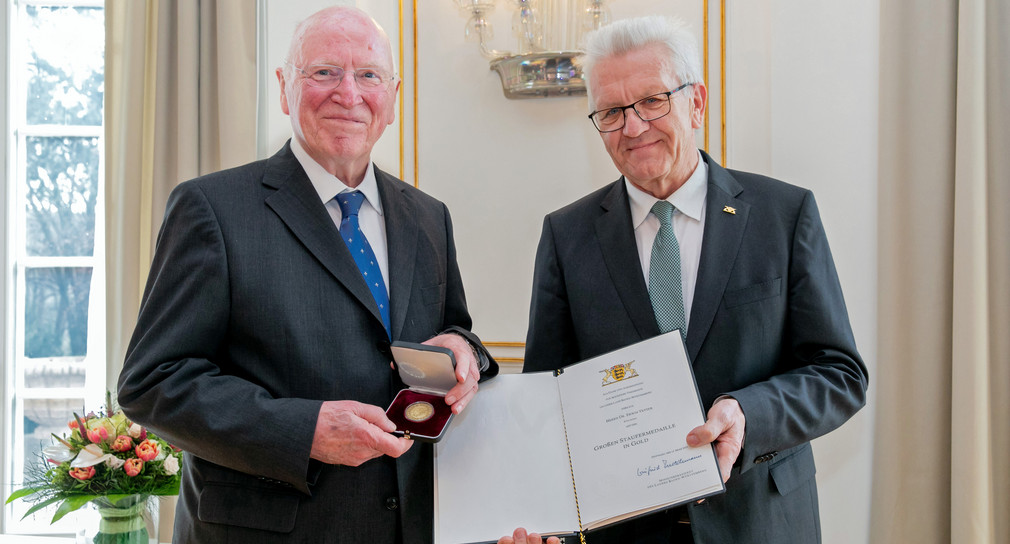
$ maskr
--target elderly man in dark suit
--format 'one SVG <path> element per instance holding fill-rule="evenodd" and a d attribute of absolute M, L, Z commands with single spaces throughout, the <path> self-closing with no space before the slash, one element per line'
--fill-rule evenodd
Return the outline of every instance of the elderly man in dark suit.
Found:
<path fill-rule="evenodd" d="M 369 158 L 373 145 L 393 118 L 398 84 L 388 40 L 370 17 L 353 8 L 338 7 L 316 13 L 297 27 L 286 64 L 277 70 L 283 111 L 291 116 L 294 138 L 272 158 L 182 183 L 170 198 L 137 325 L 119 383 L 119 401 L 129 417 L 152 428 L 186 451 L 180 502 L 175 523 L 175 541 L 214 543 L 334 542 L 427 543 L 432 535 L 432 449 L 389 434 L 395 427 L 383 411 L 403 385 L 390 367 L 390 340 L 423 341 L 452 349 L 457 360 L 457 384 L 444 399 L 457 414 L 475 394 L 479 377 L 493 375 L 498 368 L 473 333 L 457 264 L 449 213 L 441 203 L 376 168 Z"/>
<path fill-rule="evenodd" d="M 820 532 L 811 440 L 840 426 L 864 404 L 868 373 L 856 349 L 837 276 L 813 196 L 809 191 L 759 175 L 725 169 L 695 147 L 693 131 L 702 126 L 707 96 L 694 39 L 679 22 L 657 16 L 616 22 L 588 36 L 584 66 L 588 76 L 590 117 L 623 178 L 546 217 L 537 254 L 524 370 L 555 369 L 677 328 L 683 332 L 708 421 L 684 437 L 691 446 L 713 443 L 727 489 L 724 494 L 590 535 L 590 543 L 678 542 L 754 544 L 820 542 Z"/>

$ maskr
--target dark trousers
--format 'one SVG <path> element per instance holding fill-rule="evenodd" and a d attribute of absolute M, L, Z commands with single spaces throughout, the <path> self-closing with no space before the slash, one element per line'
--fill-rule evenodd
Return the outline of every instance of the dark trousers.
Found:
<path fill-rule="evenodd" d="M 685 507 L 679 507 L 668 511 L 621 523 L 615 526 L 589 533 L 586 537 L 587 544 L 694 544 L 690 523 L 681 523 L 687 519 Z"/>

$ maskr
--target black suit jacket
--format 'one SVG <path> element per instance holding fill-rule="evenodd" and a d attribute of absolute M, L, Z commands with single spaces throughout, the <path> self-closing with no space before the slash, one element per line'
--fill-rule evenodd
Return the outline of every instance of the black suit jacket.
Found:
<path fill-rule="evenodd" d="M 402 385 L 390 368 L 389 342 L 375 303 L 339 233 L 289 146 L 268 159 L 180 184 L 171 194 L 136 328 L 119 382 L 119 402 L 130 419 L 149 426 L 186 452 L 174 535 L 177 542 L 396 542 L 415 543 L 431 542 L 433 497 L 431 446 L 417 443 L 399 459 L 383 457 L 356 467 L 326 465 L 309 460 L 318 411 L 323 400 L 354 400 L 385 408 Z M 392 336 L 396 340 L 423 341 L 450 327 L 475 342 L 457 264 L 449 213 L 443 204 L 376 168 L 387 236 Z M 491 358 L 488 376 L 498 370 Z"/>
<path fill-rule="evenodd" d="M 814 199 L 811 192 L 763 176 L 724 169 L 703 153 L 709 172 L 702 254 L 686 343 L 705 408 L 722 394 L 738 399 L 746 418 L 746 440 L 724 494 L 688 508 L 696 541 L 746 543 L 819 542 L 820 534 L 812 452 L 808 441 L 838 427 L 864 404 L 868 373 L 855 347 L 839 282 Z M 659 334 L 638 256 L 624 179 L 620 180 L 546 217 L 536 258 L 525 371 L 555 369 Z M 657 514 L 599 534 L 592 542 L 643 542 L 668 532 L 673 519 Z"/>

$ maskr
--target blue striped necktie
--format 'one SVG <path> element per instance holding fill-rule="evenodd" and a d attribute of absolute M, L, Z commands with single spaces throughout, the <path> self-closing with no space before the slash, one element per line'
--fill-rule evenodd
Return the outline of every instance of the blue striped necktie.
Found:
<path fill-rule="evenodd" d="M 652 247 L 649 276 L 649 290 L 650 298 L 659 328 L 664 333 L 678 328 L 686 339 L 686 322 L 681 280 L 680 248 L 672 227 L 673 205 L 665 200 L 660 200 L 654 204 L 651 211 L 660 220 L 660 227 Z"/>
<path fill-rule="evenodd" d="M 339 193 L 335 198 L 340 207 L 342 216 L 339 231 L 377 304 L 387 334 L 391 339 L 391 330 L 389 310 L 389 301 L 383 278 L 374 253 L 367 240 L 360 228 L 358 214 L 365 197 L 360 191 Z"/>

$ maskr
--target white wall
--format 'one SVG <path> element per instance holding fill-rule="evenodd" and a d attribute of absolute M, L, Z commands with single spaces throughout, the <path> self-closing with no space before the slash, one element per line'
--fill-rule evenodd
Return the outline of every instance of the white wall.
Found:
<path fill-rule="evenodd" d="M 840 429 L 814 441 L 825 543 L 868 542 L 876 355 L 877 251 L 877 115 L 878 111 L 879 1 L 863 0 L 841 3 L 808 2 L 801 0 L 752 0 L 733 4 L 729 16 L 730 60 L 729 162 L 731 167 L 761 172 L 814 190 L 838 270 L 858 346 L 871 372 L 869 405 Z"/>
<path fill-rule="evenodd" d="M 727 3 L 727 166 L 764 173 L 814 190 L 838 268 L 857 342 L 871 372 L 870 404 L 842 428 L 814 442 L 825 544 L 868 542 L 874 381 L 876 365 L 877 143 L 879 0 L 831 3 L 796 0 L 753 0 Z M 533 257 L 544 214 L 618 177 L 588 120 L 585 99 L 571 98 L 510 101 L 503 97 L 498 79 L 472 44 L 461 42 L 464 19 L 449 0 L 423 1 L 418 16 L 418 87 L 412 85 L 412 5 L 404 1 L 404 145 L 400 149 L 398 124 L 388 128 L 376 151 L 375 162 L 395 174 L 402 153 L 405 166 L 400 176 L 446 202 L 453 214 L 461 265 L 477 333 L 490 342 L 523 342 L 525 335 Z M 282 59 L 295 21 L 326 3 L 320 0 L 262 0 L 268 14 L 264 28 L 268 54 Z M 702 37 L 702 1 L 613 0 L 614 18 L 651 13 L 681 13 Z M 719 150 L 719 2 L 710 0 L 711 61 L 708 83 L 712 90 L 710 148 Z M 260 152 L 272 152 L 289 133 L 287 119 L 280 114 L 275 93 L 264 102 L 275 113 L 261 117 L 269 142 Z M 373 14 L 396 41 L 399 14 L 390 11 L 393 1 L 363 0 L 356 3 Z M 500 5 L 496 14 L 496 48 L 509 48 L 509 25 Z M 414 92 L 418 99 L 418 170 L 414 172 Z M 498 346 L 495 355 L 521 356 L 521 347 Z M 274 86 L 273 60 L 264 76 Z"/>

